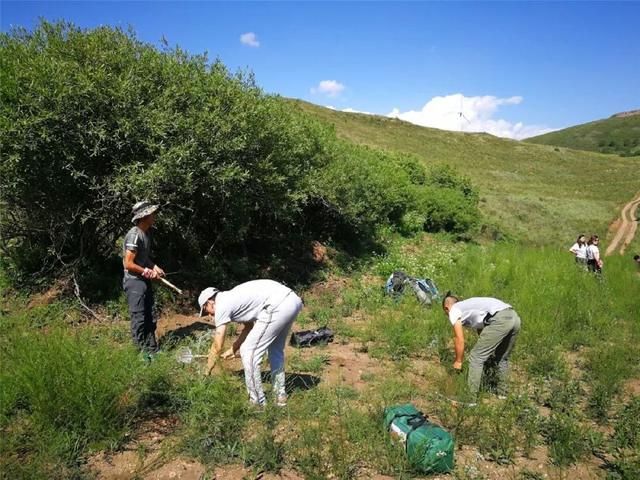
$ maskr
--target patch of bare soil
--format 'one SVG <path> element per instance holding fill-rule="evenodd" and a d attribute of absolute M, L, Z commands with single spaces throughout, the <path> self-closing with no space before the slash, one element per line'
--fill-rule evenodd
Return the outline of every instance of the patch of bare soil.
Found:
<path fill-rule="evenodd" d="M 171 434 L 176 426 L 176 421 L 171 419 L 158 419 L 144 424 L 122 451 L 114 454 L 100 454 L 93 457 L 88 464 L 99 479 L 115 480 L 137 478 L 150 480 L 179 479 L 193 480 L 207 478 L 226 480 L 246 479 L 281 480 L 298 480 L 305 478 L 293 470 L 286 469 L 277 474 L 257 473 L 250 468 L 235 464 L 208 468 L 197 461 L 175 456 Z M 297 354 L 302 360 L 310 360 L 319 355 L 326 357 L 327 363 L 322 372 L 318 373 L 319 383 L 308 388 L 347 386 L 361 392 L 366 392 L 373 379 L 388 375 L 401 375 L 408 381 L 421 387 L 438 377 L 441 367 L 435 358 L 411 358 L 403 368 L 398 362 L 382 361 L 371 357 L 357 342 L 348 343 L 338 337 L 334 342 L 322 347 L 314 347 L 297 350 L 287 345 L 286 352 L 288 359 Z M 605 478 L 606 472 L 601 468 L 602 461 L 594 457 L 562 469 L 551 465 L 546 446 L 536 447 L 529 458 L 517 453 L 514 464 L 502 465 L 483 456 L 477 447 L 466 445 L 456 451 L 456 472 L 463 478 L 482 478 L 488 480 L 522 479 L 522 471 L 546 479 L 575 479 L 588 480 Z M 197 324 L 200 320 L 195 316 L 172 315 L 160 320 L 159 328 L 164 334 Z M 573 373 L 578 376 L 584 352 L 570 352 L 566 357 Z M 392 478 L 363 468 L 358 478 L 377 480 L 388 480 Z M 427 412 L 433 409 L 432 399 L 427 397 L 416 399 L 417 406 Z M 242 366 L 240 359 L 225 360 L 225 368 L 240 373 Z M 640 379 L 627 382 L 626 389 L 632 394 L 640 394 Z M 328 290 L 341 287 L 335 280 L 319 287 Z M 428 477 L 437 480 L 450 480 L 451 474 Z M 286 374 L 291 378 L 304 373 L 289 369 Z M 282 435 L 292 433 L 284 430 Z"/>
<path fill-rule="evenodd" d="M 336 299 L 336 303 L 341 301 L 341 293 L 348 284 L 348 279 L 344 277 L 339 277 L 333 276 L 324 281 L 316 283 L 304 293 L 305 298 L 321 297 L 329 295 Z"/>
<path fill-rule="evenodd" d="M 303 480 L 304 478 L 294 471 L 283 469 L 278 474 L 268 473 L 254 473 L 251 469 L 238 465 L 226 465 L 228 466 L 216 467 L 213 472 L 213 479 L 218 480 L 299 480 Z"/>
<path fill-rule="evenodd" d="M 321 383 L 325 385 L 346 385 L 357 390 L 363 390 L 367 385 L 366 376 L 363 380 L 363 374 L 370 375 L 374 375 L 379 374 L 382 370 L 382 366 L 381 362 L 370 358 L 366 353 L 362 353 L 355 350 L 353 345 L 345 344 L 335 342 L 328 345 L 324 352 L 329 356 L 329 364 L 322 375 Z"/>
<path fill-rule="evenodd" d="M 630 380 L 629 380 L 625 383 L 624 390 L 629 396 L 640 396 L 640 378 L 635 378 Z"/>
<path fill-rule="evenodd" d="M 50 305 L 54 302 L 69 288 L 69 284 L 68 280 L 58 280 L 50 288 L 43 292 L 32 295 L 27 307 L 28 309 Z"/>
<path fill-rule="evenodd" d="M 173 456 L 170 452 L 170 442 L 166 438 L 176 429 L 177 419 L 170 417 L 154 419 L 143 423 L 132 440 L 126 444 L 121 451 L 114 453 L 103 452 L 94 456 L 89 459 L 88 466 L 98 480 L 128 480 L 134 478 L 149 480 L 171 479 L 190 480 L 199 480 L 205 472 L 205 467 L 195 461 Z"/>
<path fill-rule="evenodd" d="M 160 318 L 157 323 L 156 336 L 159 339 L 169 334 L 180 335 L 187 335 L 195 331 L 200 330 L 212 329 L 215 326 L 205 317 L 200 318 L 196 315 L 191 315 L 171 314 Z"/>
<path fill-rule="evenodd" d="M 463 472 L 470 478 L 483 478 L 489 480 L 520 479 L 523 471 L 538 475 L 546 479 L 558 479 L 595 480 L 605 478 L 605 471 L 600 467 L 601 462 L 596 458 L 567 467 L 561 468 L 549 463 L 547 448 L 543 446 L 535 448 L 529 457 L 518 456 L 513 464 L 502 465 L 496 462 L 487 460 L 477 448 L 466 445 L 455 451 L 456 470 Z"/>
<path fill-rule="evenodd" d="M 622 220 L 619 218 L 617 218 L 609 224 L 608 230 L 608 234 L 611 235 L 615 235 L 615 234 L 619 229 L 622 224 Z"/>
<path fill-rule="evenodd" d="M 415 255 L 423 253 L 427 246 L 434 243 L 434 239 L 429 236 L 424 236 L 422 240 L 419 244 L 412 244 L 410 243 L 403 246 L 401 250 L 404 254 L 411 255 Z"/>
<path fill-rule="evenodd" d="M 313 241 L 311 244 L 311 256 L 313 261 L 319 264 L 329 264 L 329 259 L 327 247 L 321 243 L 317 241 Z"/>

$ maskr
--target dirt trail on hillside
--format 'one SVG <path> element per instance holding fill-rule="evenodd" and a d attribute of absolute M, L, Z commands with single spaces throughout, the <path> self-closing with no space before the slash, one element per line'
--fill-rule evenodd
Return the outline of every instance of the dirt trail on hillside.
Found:
<path fill-rule="evenodd" d="M 617 251 L 621 254 L 623 254 L 626 248 L 632 241 L 637 230 L 638 220 L 636 213 L 640 204 L 640 193 L 638 193 L 631 201 L 624 206 L 621 212 L 621 218 L 617 221 L 619 225 L 614 237 L 610 244 L 606 250 L 605 255 L 608 256 Z"/>

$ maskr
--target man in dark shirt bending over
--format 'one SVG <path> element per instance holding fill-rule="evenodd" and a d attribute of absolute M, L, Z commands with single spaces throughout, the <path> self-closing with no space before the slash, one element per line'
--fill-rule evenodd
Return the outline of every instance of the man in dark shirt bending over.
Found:
<path fill-rule="evenodd" d="M 150 250 L 151 244 L 150 231 L 155 221 L 156 213 L 159 207 L 147 201 L 142 201 L 135 204 L 132 209 L 134 227 L 129 230 L 124 239 L 123 252 L 123 259 L 124 273 L 123 286 L 126 296 L 130 315 L 132 339 L 135 345 L 142 351 L 148 354 L 156 353 L 158 348 L 155 336 L 156 325 L 152 311 L 154 300 L 151 281 L 165 275 L 164 271 L 150 260 Z"/>

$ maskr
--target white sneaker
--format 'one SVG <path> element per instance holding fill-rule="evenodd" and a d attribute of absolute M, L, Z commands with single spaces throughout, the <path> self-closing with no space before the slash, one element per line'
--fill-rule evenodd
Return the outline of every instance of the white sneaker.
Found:
<path fill-rule="evenodd" d="M 276 405 L 279 407 L 283 407 L 287 406 L 287 400 L 288 400 L 287 396 L 278 396 L 276 400 Z"/>

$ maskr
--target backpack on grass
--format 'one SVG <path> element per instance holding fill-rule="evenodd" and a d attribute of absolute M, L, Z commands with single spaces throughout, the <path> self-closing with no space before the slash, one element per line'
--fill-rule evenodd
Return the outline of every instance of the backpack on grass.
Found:
<path fill-rule="evenodd" d="M 443 473 L 450 472 L 454 465 L 454 441 L 450 433 L 439 426 L 430 422 L 424 414 L 416 409 L 411 403 L 384 408 L 384 426 L 390 433 L 398 438 L 404 446 L 410 465 L 419 472 L 427 474 L 432 473 Z"/>
<path fill-rule="evenodd" d="M 386 283 L 385 288 L 386 293 L 398 299 L 403 294 L 406 286 L 409 285 L 420 303 L 429 307 L 433 300 L 439 298 L 439 292 L 434 282 L 430 279 L 420 279 L 414 278 L 401 271 L 394 271 L 389 277 Z"/>
<path fill-rule="evenodd" d="M 290 340 L 290 345 L 298 348 L 309 347 L 316 344 L 324 344 L 332 342 L 334 339 L 334 332 L 330 329 L 326 327 L 322 327 L 316 330 L 308 330 L 297 332 L 292 332 Z"/>

